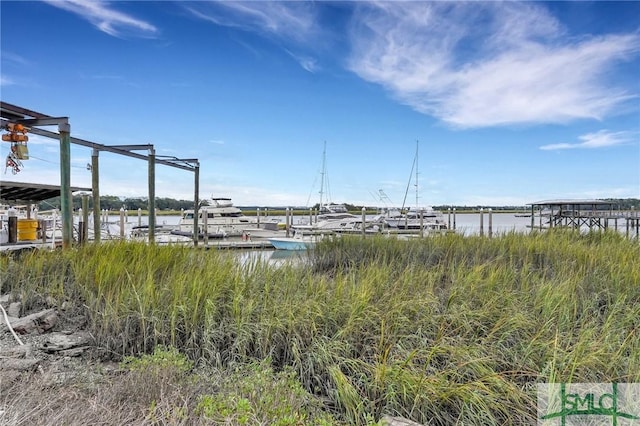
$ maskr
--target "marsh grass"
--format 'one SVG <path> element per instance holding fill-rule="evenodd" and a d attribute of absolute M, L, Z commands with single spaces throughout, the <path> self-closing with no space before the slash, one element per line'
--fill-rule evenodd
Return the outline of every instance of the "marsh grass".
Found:
<path fill-rule="evenodd" d="M 431 424 L 534 424 L 536 412 L 536 382 L 640 382 L 640 261 L 637 243 L 609 233 L 577 234 L 568 231 L 526 235 L 511 233 L 493 239 L 445 235 L 411 241 L 382 238 L 342 238 L 319 244 L 307 268 L 285 265 L 276 268 L 258 261 L 244 267 L 226 253 L 128 243 L 101 244 L 63 252 L 39 253 L 21 258 L 20 263 L 3 260 L 3 289 L 24 294 L 82 301 L 98 344 L 109 353 L 124 356 L 151 353 L 158 344 L 176 347 L 196 363 L 220 368 L 267 359 L 275 369 L 292 371 L 305 389 L 323 400 L 326 408 L 350 424 L 366 424 L 388 413 Z"/>

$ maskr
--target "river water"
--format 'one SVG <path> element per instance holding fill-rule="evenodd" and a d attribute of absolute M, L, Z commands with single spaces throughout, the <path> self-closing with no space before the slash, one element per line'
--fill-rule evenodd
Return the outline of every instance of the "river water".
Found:
<path fill-rule="evenodd" d="M 478 213 L 458 213 L 456 214 L 444 212 L 444 219 L 450 229 L 454 229 L 458 233 L 469 236 L 474 235 L 478 235 L 482 232 L 484 235 L 488 235 L 490 227 L 493 235 L 497 235 L 512 232 L 529 232 L 531 224 L 531 217 L 519 217 L 512 213 L 498 213 L 494 212 L 490 215 L 486 212 L 482 215 Z M 156 216 L 156 226 L 174 227 L 179 223 L 180 216 Z M 148 216 L 129 216 L 125 218 L 126 227 L 130 228 L 139 224 L 144 225 L 148 225 Z M 626 232 L 626 223 L 624 219 L 619 219 L 617 225 L 618 232 Z M 308 223 L 308 216 L 294 216 L 293 223 Z M 116 225 L 119 223 L 119 217 L 113 216 L 109 216 L 109 223 Z M 286 221 L 284 216 L 271 216 L 267 219 L 277 219 L 282 222 Z M 538 227 L 540 225 L 539 216 L 534 217 L 534 226 Z M 610 220 L 610 226 L 614 227 L 614 222 Z M 374 216 L 367 216 L 368 219 Z"/>

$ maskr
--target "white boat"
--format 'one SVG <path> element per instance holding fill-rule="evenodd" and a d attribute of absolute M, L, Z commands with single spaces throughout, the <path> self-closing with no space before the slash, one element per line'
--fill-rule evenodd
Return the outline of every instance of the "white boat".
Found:
<path fill-rule="evenodd" d="M 387 227 L 402 230 L 447 230 L 447 225 L 444 216 L 440 211 L 428 208 L 422 209 L 410 210 L 403 214 L 398 211 L 395 213 L 390 213 L 384 217 L 384 222 Z"/>
<path fill-rule="evenodd" d="M 296 229 L 294 232 L 293 237 L 271 237 L 267 238 L 270 244 L 274 246 L 275 249 L 280 250 L 304 250 L 313 249 L 318 242 L 329 235 L 334 235 L 330 232 L 325 232 L 314 229 Z"/>
<path fill-rule="evenodd" d="M 315 242 L 313 241 L 292 237 L 280 237 L 276 238 L 268 238 L 269 243 L 273 245 L 276 250 L 293 250 L 297 251 L 311 249 L 315 246 Z"/>
<path fill-rule="evenodd" d="M 320 214 L 341 214 L 348 213 L 348 210 L 344 204 L 329 203 L 327 204 L 321 204 L 319 211 Z"/>
<path fill-rule="evenodd" d="M 312 223 L 295 224 L 291 226 L 294 231 L 324 233 L 336 233 L 340 234 L 353 233 L 361 233 L 363 226 L 362 216 L 355 215 L 347 213 L 331 213 L 323 215 L 319 215 L 317 221 Z M 376 219 L 370 220 L 365 219 L 364 225 L 366 233 L 376 233 L 380 231 L 383 223 Z"/>
<path fill-rule="evenodd" d="M 211 198 L 211 205 L 203 206 L 198 212 L 198 234 L 203 236 L 205 231 L 204 227 L 205 215 L 206 217 L 206 231 L 209 238 L 218 238 L 238 236 L 257 230 L 258 221 L 256 217 L 250 217 L 243 214 L 242 210 L 234 206 L 230 198 Z M 193 235 L 194 215 L 194 209 L 184 211 L 177 227 L 171 232 L 177 235 Z"/>

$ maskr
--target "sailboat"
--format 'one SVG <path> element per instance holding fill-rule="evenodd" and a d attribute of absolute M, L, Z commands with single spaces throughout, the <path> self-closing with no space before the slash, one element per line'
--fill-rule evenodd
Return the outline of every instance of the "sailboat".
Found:
<path fill-rule="evenodd" d="M 348 214 L 348 210 L 344 204 L 337 204 L 330 201 L 330 195 L 329 184 L 327 175 L 326 156 L 326 140 L 323 146 L 323 151 L 321 171 L 320 193 L 319 208 L 319 215 L 328 215 L 325 217 L 330 218 L 334 215 L 339 218 L 341 215 Z M 328 194 L 326 204 L 323 198 L 325 190 L 325 185 Z"/>
<path fill-rule="evenodd" d="M 297 224 L 292 226 L 294 231 L 307 234 L 312 233 L 351 233 L 362 232 L 362 216 L 349 213 L 344 204 L 336 204 L 329 201 L 330 196 L 325 200 L 325 191 L 329 193 L 329 188 L 327 175 L 326 152 L 326 140 L 324 143 L 322 160 L 321 173 L 319 212 L 315 222 L 306 224 Z M 365 222 L 365 228 L 378 230 L 373 223 Z"/>
<path fill-rule="evenodd" d="M 419 205 L 419 173 L 418 169 L 419 141 L 416 141 L 416 149 L 410 177 L 405 194 L 402 207 L 399 211 L 389 212 L 385 218 L 385 225 L 390 228 L 409 231 L 410 230 L 446 230 L 447 226 L 442 212 L 435 210 L 430 207 L 422 208 Z M 405 210 L 405 205 L 411 181 L 414 178 L 413 173 L 415 169 L 415 181 L 414 185 L 415 189 L 416 205 L 415 209 L 409 209 Z"/>

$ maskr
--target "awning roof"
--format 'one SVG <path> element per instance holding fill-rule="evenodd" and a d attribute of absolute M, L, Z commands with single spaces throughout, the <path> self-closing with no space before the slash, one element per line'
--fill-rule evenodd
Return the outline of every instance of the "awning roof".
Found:
<path fill-rule="evenodd" d="M 55 197 L 60 196 L 60 186 L 31 183 L 16 182 L 0 181 L 0 200 L 7 201 L 14 201 L 27 203 L 30 202 L 38 202 Z M 72 192 L 81 191 L 91 192 L 91 188 L 70 187 Z"/>
<path fill-rule="evenodd" d="M 595 199 L 556 199 L 554 200 L 550 200 L 540 201 L 527 204 L 534 206 L 547 205 L 554 205 L 552 206 L 561 205 L 612 205 L 617 203 L 614 201 L 610 201 Z"/>

